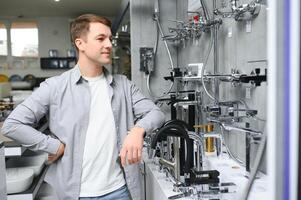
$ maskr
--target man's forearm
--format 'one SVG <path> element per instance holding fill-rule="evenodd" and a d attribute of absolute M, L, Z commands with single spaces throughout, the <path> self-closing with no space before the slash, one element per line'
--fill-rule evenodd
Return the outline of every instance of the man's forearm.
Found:
<path fill-rule="evenodd" d="M 143 127 L 135 126 L 129 131 L 139 135 L 140 136 L 144 137 L 145 133 L 145 129 Z"/>
<path fill-rule="evenodd" d="M 165 116 L 163 112 L 158 109 L 154 109 L 149 112 L 142 118 L 136 122 L 135 126 L 136 126 L 140 127 L 144 129 L 146 134 L 147 134 L 156 129 L 162 126 L 165 120 Z"/>
<path fill-rule="evenodd" d="M 52 136 L 46 135 L 35 129 L 29 125 L 24 124 L 15 119 L 11 118 L 7 118 L 4 123 L 1 131 L 3 135 L 14 140 L 19 143 L 23 146 L 35 151 L 40 150 L 48 153 L 55 154 L 59 148 L 60 142 L 59 140 L 51 137 Z"/>

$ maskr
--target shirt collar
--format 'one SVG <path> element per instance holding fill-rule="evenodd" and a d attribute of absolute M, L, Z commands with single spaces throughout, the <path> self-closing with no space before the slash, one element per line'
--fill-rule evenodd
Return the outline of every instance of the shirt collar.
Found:
<path fill-rule="evenodd" d="M 77 63 L 76 65 L 73 69 L 72 78 L 72 80 L 71 80 L 73 84 L 77 84 L 81 82 L 83 78 L 82 77 L 79 67 L 79 66 Z M 104 67 L 103 68 L 103 72 L 105 77 L 107 81 L 110 85 L 114 83 L 114 81 L 113 77 L 108 70 Z"/>
<path fill-rule="evenodd" d="M 107 67 L 103 67 L 103 72 L 106 79 L 109 85 L 112 85 L 114 83 L 114 79 L 112 75 L 106 68 Z"/>

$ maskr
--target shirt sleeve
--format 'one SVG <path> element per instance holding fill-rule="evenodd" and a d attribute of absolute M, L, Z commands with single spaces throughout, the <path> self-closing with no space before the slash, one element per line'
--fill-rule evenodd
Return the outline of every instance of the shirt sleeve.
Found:
<path fill-rule="evenodd" d="M 139 88 L 135 86 L 136 85 L 129 81 L 131 92 L 133 111 L 134 115 L 136 119 L 135 126 L 137 126 L 145 129 L 146 133 L 147 134 L 160 127 L 161 127 L 165 120 L 165 116 L 163 112 L 149 99 L 144 96 L 141 92 Z"/>
<path fill-rule="evenodd" d="M 14 140 L 19 143 L 23 146 L 35 151 L 40 150 L 48 153 L 55 154 L 59 147 L 60 141 L 33 128 L 35 124 L 37 124 L 40 119 L 47 114 L 49 110 L 51 90 L 50 81 L 46 80 L 45 82 L 41 83 L 40 87 L 31 94 L 27 99 L 17 106 L 7 118 L 4 123 L 1 131 L 5 136 Z"/>

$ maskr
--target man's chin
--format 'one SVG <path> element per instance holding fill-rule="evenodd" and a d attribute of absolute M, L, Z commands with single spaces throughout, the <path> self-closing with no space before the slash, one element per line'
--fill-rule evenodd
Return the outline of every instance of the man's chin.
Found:
<path fill-rule="evenodd" d="M 107 59 L 109 60 L 103 60 L 103 62 L 102 62 L 104 65 L 113 63 L 111 61 L 111 59 Z"/>
<path fill-rule="evenodd" d="M 97 64 L 104 65 L 111 64 L 112 63 L 110 59 L 107 60 L 103 59 L 104 60 L 100 60 L 96 61 L 99 63 Z"/>

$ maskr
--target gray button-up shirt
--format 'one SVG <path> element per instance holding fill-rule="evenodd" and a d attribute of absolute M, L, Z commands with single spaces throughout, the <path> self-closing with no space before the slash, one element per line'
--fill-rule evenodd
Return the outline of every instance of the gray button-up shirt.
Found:
<path fill-rule="evenodd" d="M 83 154 L 87 129 L 89 120 L 90 104 L 91 96 L 88 84 L 81 76 L 78 65 L 74 68 L 58 76 L 50 78 L 43 82 L 37 90 L 33 92 L 31 96 L 15 108 L 13 112 L 7 118 L 3 125 L 2 131 L 4 135 L 15 140 L 24 146 L 34 150 L 41 150 L 52 154 L 56 153 L 61 142 L 66 145 L 63 157 L 56 162 L 50 165 L 46 175 L 45 180 L 53 186 L 60 200 L 75 200 L 79 198 L 81 178 Z M 124 76 L 118 75 L 111 76 L 104 67 L 104 72 L 109 88 L 109 92 L 117 133 L 117 144 L 119 152 L 128 131 L 135 125 L 144 128 L 148 133 L 161 126 L 164 121 L 164 114 L 150 100 L 143 96 L 138 88 Z M 139 173 L 139 164 L 127 165 L 124 169 L 126 181 L 133 200 L 141 200 Z M 57 138 L 46 135 L 33 128 L 38 121 L 47 114 L 49 121 L 49 129 Z"/>

